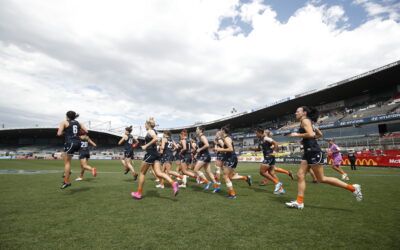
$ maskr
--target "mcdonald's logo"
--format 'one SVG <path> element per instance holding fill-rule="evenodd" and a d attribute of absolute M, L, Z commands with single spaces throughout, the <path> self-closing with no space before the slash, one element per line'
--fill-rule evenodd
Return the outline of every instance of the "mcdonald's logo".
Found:
<path fill-rule="evenodd" d="M 356 165 L 360 165 L 373 166 L 377 166 L 377 162 L 372 159 L 357 159 L 356 161 Z"/>
<path fill-rule="evenodd" d="M 344 159 L 342 162 L 343 165 L 350 165 L 350 161 L 348 159 Z"/>

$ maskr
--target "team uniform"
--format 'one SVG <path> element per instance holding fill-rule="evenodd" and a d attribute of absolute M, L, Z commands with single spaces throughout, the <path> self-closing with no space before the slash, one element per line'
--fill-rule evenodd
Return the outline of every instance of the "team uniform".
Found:
<path fill-rule="evenodd" d="M 261 138 L 260 138 L 258 143 L 259 145 L 259 149 L 263 152 L 263 156 L 264 158 L 262 164 L 264 165 L 268 165 L 272 167 L 276 166 L 275 165 L 275 156 L 272 156 L 269 154 L 273 153 L 273 149 L 271 147 L 273 146 L 272 141 L 273 141 L 271 138 L 267 137 L 263 137 Z"/>
<path fill-rule="evenodd" d="M 211 157 L 208 148 L 205 149 L 197 153 L 197 155 L 196 160 L 199 161 L 206 163 L 209 163 L 211 161 Z M 199 137 L 198 144 L 197 148 L 199 149 L 205 145 L 201 140 Z"/>
<path fill-rule="evenodd" d="M 316 139 L 314 138 L 303 138 L 302 141 L 304 152 L 302 159 L 303 160 L 307 161 L 308 165 L 319 165 L 323 164 L 324 155 L 322 150 L 320 148 Z M 300 127 L 298 131 L 300 131 L 297 133 L 306 133 L 306 131 L 304 128 Z M 313 130 L 315 132 L 314 127 Z"/>
<path fill-rule="evenodd" d="M 78 134 L 81 128 L 81 127 L 78 121 L 74 120 L 68 120 L 68 126 L 69 127 L 65 128 L 64 134 L 65 132 L 65 137 L 64 152 L 69 155 L 73 155 L 76 152 L 78 152 L 81 146 L 81 140 Z"/>
<path fill-rule="evenodd" d="M 161 157 L 161 162 L 162 164 L 166 163 L 170 163 L 174 160 L 174 156 L 172 151 L 173 147 L 173 142 L 171 138 L 169 137 L 167 137 L 167 141 L 165 143 L 163 149 L 164 147 L 163 153 Z"/>
<path fill-rule="evenodd" d="M 156 143 L 155 143 L 146 148 L 146 153 L 144 157 L 143 161 L 149 164 L 153 164 L 156 161 L 160 161 L 161 157 L 159 152 L 158 152 Z M 148 135 L 150 134 L 148 132 L 145 138 L 145 144 L 147 144 L 154 139 Z M 154 129 L 155 134 L 157 135 L 157 133 Z"/>
<path fill-rule="evenodd" d="M 182 147 L 181 142 L 180 142 L 176 145 L 178 145 L 178 149 L 177 147 L 174 157 L 174 160 L 177 161 L 181 161 L 182 159 L 181 155 L 180 157 L 180 153 L 182 149 Z"/>
<path fill-rule="evenodd" d="M 89 146 L 89 142 L 87 141 L 82 140 L 81 142 L 81 146 L 79 152 L 79 159 L 89 159 L 90 157 Z"/>
<path fill-rule="evenodd" d="M 237 155 L 236 155 L 233 143 L 232 144 L 233 151 L 231 152 L 225 152 L 224 151 L 222 160 L 223 162 L 223 166 L 226 167 L 233 168 L 233 169 L 237 167 L 238 161 Z M 229 147 L 226 145 L 224 145 L 225 150 L 227 148 Z"/>
<path fill-rule="evenodd" d="M 216 156 L 216 160 L 218 161 L 222 161 L 224 156 L 225 155 L 221 152 L 217 152 Z M 216 144 L 217 148 L 221 148 L 220 144 L 219 143 L 220 140 L 224 141 L 223 140 L 222 138 L 218 138 L 217 140 L 216 138 Z"/>
<path fill-rule="evenodd" d="M 191 150 L 192 148 L 190 140 L 186 139 L 185 142 L 186 140 L 186 151 L 185 151 L 182 159 L 181 160 L 182 162 L 188 164 L 186 165 L 190 165 L 192 162 L 192 157 Z"/>
<path fill-rule="evenodd" d="M 130 159 L 134 159 L 134 153 L 133 144 L 133 140 L 134 140 L 132 135 L 130 134 L 127 135 L 128 139 L 124 142 L 124 157 Z"/>

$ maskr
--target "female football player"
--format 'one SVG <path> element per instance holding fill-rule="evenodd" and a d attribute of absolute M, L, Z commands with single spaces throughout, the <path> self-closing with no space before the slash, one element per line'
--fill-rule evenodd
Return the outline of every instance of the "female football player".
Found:
<path fill-rule="evenodd" d="M 186 176 L 181 175 L 177 172 L 171 170 L 171 164 L 174 158 L 173 153 L 174 149 L 178 147 L 174 141 L 172 140 L 170 131 L 164 131 L 163 133 L 163 137 L 161 141 L 160 151 L 162 167 L 165 173 L 169 175 L 172 175 L 181 179 L 183 183 L 186 183 Z M 155 187 L 164 188 L 164 180 L 162 180 L 162 182 L 158 185 Z"/>
<path fill-rule="evenodd" d="M 166 174 L 161 171 L 160 160 L 160 155 L 157 149 L 156 144 L 158 140 L 156 131 L 154 130 L 155 124 L 155 120 L 151 117 L 146 121 L 145 126 L 147 133 L 145 139 L 145 145 L 142 146 L 142 150 L 147 152 L 142 162 L 141 167 L 139 179 L 139 183 L 137 192 L 132 192 L 131 196 L 137 199 L 141 199 L 142 197 L 143 186 L 145 181 L 145 176 L 150 166 L 153 165 L 154 167 L 155 174 L 159 177 L 164 179 L 170 183 L 173 189 L 173 193 L 176 197 L 179 191 L 178 183 L 173 181 L 170 176 Z"/>
<path fill-rule="evenodd" d="M 227 125 L 221 128 L 221 135 L 224 139 L 223 144 L 223 148 L 219 147 L 215 149 L 217 153 L 219 153 L 217 152 L 223 153 L 223 178 L 229 190 L 229 194 L 227 197 L 232 199 L 236 199 L 236 195 L 232 182 L 232 178 L 235 174 L 234 169 L 236 168 L 238 161 L 234 147 L 233 142 L 230 136 L 230 130 L 229 125 Z M 218 191 L 219 187 L 214 191 Z"/>
<path fill-rule="evenodd" d="M 68 111 L 66 114 L 66 120 L 60 123 L 57 133 L 57 136 L 62 136 L 64 133 L 65 140 L 63 157 L 64 159 L 64 181 L 60 189 L 64 189 L 71 186 L 70 180 L 71 168 L 71 160 L 75 152 L 79 151 L 81 144 L 81 140 L 78 133 L 82 129 L 86 134 L 88 131 L 84 125 L 80 124 L 78 121 L 74 120 L 80 115 L 73 111 Z"/>
<path fill-rule="evenodd" d="M 138 142 L 131 134 L 132 130 L 132 126 L 130 126 L 125 128 L 125 134 L 120 140 L 117 145 L 122 145 L 120 144 L 124 143 L 124 156 L 121 160 L 125 167 L 125 173 L 123 174 L 126 174 L 131 170 L 135 181 L 137 179 L 138 175 L 134 169 L 133 163 L 134 155 L 134 150 L 133 145 L 138 143 Z"/>
<path fill-rule="evenodd" d="M 257 137 L 259 138 L 258 147 L 250 148 L 250 150 L 259 151 L 263 152 L 264 159 L 260 167 L 259 174 L 271 181 L 275 184 L 274 194 L 281 194 L 285 193 L 281 183 L 275 173 L 275 155 L 278 149 L 278 143 L 271 138 L 271 134 L 268 129 L 264 135 L 264 129 L 258 127 L 255 132 Z"/>
<path fill-rule="evenodd" d="M 194 171 L 200 179 L 204 181 L 205 185 L 204 189 L 202 190 L 208 190 L 212 183 L 214 183 L 214 188 L 213 192 L 217 192 L 220 189 L 218 184 L 211 170 L 210 164 L 211 158 L 210 154 L 208 149 L 209 145 L 208 141 L 206 137 L 203 133 L 205 128 L 201 127 L 197 127 L 196 129 L 196 133 L 199 137 L 198 147 L 196 151 L 196 157 L 197 161 L 194 167 Z M 200 171 L 201 168 L 204 168 L 205 171 L 210 178 L 212 182 L 208 181 L 203 172 Z"/>
<path fill-rule="evenodd" d="M 181 165 L 182 173 L 185 175 L 193 178 L 196 179 L 196 175 L 192 172 L 189 169 L 189 167 L 192 162 L 191 150 L 191 146 L 192 146 L 188 138 L 188 134 L 186 130 L 187 129 L 185 129 L 181 131 L 180 136 L 181 140 L 180 141 L 181 146 L 182 144 L 182 148 L 180 151 L 179 155 L 181 159 Z M 186 188 L 187 181 L 179 187 Z"/>
<path fill-rule="evenodd" d="M 352 192 L 358 201 L 362 200 L 361 186 L 358 184 L 350 185 L 334 177 L 327 177 L 324 175 L 323 162 L 323 153 L 320 148 L 316 139 L 322 136 L 321 131 L 312 124 L 318 120 L 318 113 L 317 109 L 304 106 L 297 108 L 295 115 L 300 122 L 299 132 L 288 134 L 292 137 L 302 138 L 302 142 L 304 147 L 304 152 L 303 159 L 300 164 L 300 167 L 297 174 L 298 182 L 298 187 L 297 200 L 285 203 L 288 207 L 300 209 L 304 209 L 304 195 L 306 187 L 305 177 L 309 167 L 313 170 L 317 178 L 318 182 L 325 183 L 346 189 Z"/>
<path fill-rule="evenodd" d="M 81 142 L 81 146 L 79 152 L 79 156 L 81 167 L 81 169 L 79 177 L 75 179 L 75 181 L 79 181 L 83 180 L 83 176 L 86 169 L 92 172 L 93 176 L 95 177 L 97 176 L 97 172 L 96 168 L 93 168 L 87 164 L 90 157 L 89 146 L 89 144 L 95 147 L 97 146 L 89 137 L 88 135 L 84 134 L 80 136 Z"/>
<path fill-rule="evenodd" d="M 341 167 L 342 161 L 342 156 L 340 152 L 341 150 L 339 146 L 335 144 L 333 140 L 329 140 L 329 145 L 328 154 L 332 156 L 333 160 L 332 169 L 338 172 L 342 175 L 342 180 L 349 180 L 349 178 L 347 174 L 345 173 Z"/>

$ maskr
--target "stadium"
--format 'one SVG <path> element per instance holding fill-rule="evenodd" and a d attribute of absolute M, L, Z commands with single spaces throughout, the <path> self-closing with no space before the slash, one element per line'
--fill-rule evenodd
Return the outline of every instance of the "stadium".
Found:
<path fill-rule="evenodd" d="M 269 0 L 81 1 L 71 0 L 41 1 L 3 0 L 0 15 L 0 249 L 19 249 L 247 249 L 399 249 L 400 118 L 400 4 L 393 0 L 314 0 L 292 1 Z"/>
<path fill-rule="evenodd" d="M 336 83 L 329 84 L 326 88 L 309 91 L 285 98 L 274 103 L 207 123 L 175 128 L 158 128 L 159 132 L 170 129 L 174 141 L 178 140 L 179 131 L 186 129 L 192 136 L 197 126 L 205 126 L 205 134 L 209 141 L 213 141 L 215 134 L 222 126 L 229 124 L 234 128 L 232 132 L 235 148 L 239 157 L 239 161 L 258 162 L 261 156 L 250 153 L 247 149 L 255 144 L 256 138 L 254 131 L 257 127 L 267 128 L 273 132 L 274 138 L 280 145 L 280 162 L 300 163 L 301 154 L 300 143 L 283 135 L 297 130 L 299 123 L 295 119 L 293 114 L 297 107 L 304 103 L 314 106 L 322 113 L 317 126 L 324 132 L 324 137 L 320 139 L 320 145 L 326 150 L 328 146 L 327 140 L 334 139 L 338 145 L 346 149 L 345 156 L 349 150 L 355 151 L 358 156 L 357 165 L 364 166 L 398 167 L 400 160 L 400 86 L 397 80 L 400 76 L 400 61 L 395 62 Z M 40 128 L 8 129 L 2 128 L 0 132 L 0 157 L 5 158 L 61 158 L 63 138 L 55 137 L 58 128 Z M 116 145 L 123 132 L 112 128 L 99 130 L 90 130 L 90 137 L 101 146 L 93 152 L 93 159 L 120 159 L 123 149 Z M 144 154 L 137 149 L 137 159 L 141 159 Z M 143 142 L 143 133 L 135 135 Z M 344 164 L 349 165 L 349 160 L 345 157 Z"/>

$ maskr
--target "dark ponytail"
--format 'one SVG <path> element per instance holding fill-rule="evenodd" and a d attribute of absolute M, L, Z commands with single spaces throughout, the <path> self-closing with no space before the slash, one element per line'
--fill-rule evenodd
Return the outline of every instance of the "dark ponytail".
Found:
<path fill-rule="evenodd" d="M 126 127 L 125 130 L 130 133 L 132 132 L 132 126 L 128 126 L 130 127 Z"/>
<path fill-rule="evenodd" d="M 264 128 L 260 127 L 257 127 L 255 131 L 261 134 L 265 133 L 264 132 Z"/>
<path fill-rule="evenodd" d="M 70 120 L 74 120 L 79 117 L 79 113 L 78 115 L 76 112 L 72 111 L 68 111 L 66 114 L 67 118 Z"/>
<path fill-rule="evenodd" d="M 224 126 L 221 128 L 222 132 L 223 130 L 225 134 L 230 135 L 231 131 L 231 127 L 230 124 L 228 124 Z"/>
<path fill-rule="evenodd" d="M 196 128 L 198 129 L 203 133 L 205 129 L 203 126 L 200 126 Z"/>
<path fill-rule="evenodd" d="M 314 107 L 302 106 L 303 112 L 307 112 L 307 116 L 311 121 L 316 122 L 317 122 L 317 121 L 319 117 L 319 111 L 315 108 Z"/>

